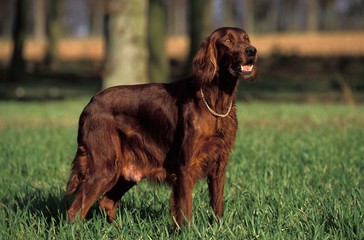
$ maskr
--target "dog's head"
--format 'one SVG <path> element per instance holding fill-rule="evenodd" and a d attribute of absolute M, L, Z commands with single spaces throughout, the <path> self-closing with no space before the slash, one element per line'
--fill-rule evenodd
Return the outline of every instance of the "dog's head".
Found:
<path fill-rule="evenodd" d="M 237 28 L 230 28 L 226 27 L 224 28 L 220 28 L 216 30 L 208 37 L 203 41 L 193 61 L 193 73 L 200 83 L 201 86 L 210 83 L 215 78 L 221 76 L 221 77 L 237 79 L 241 77 L 247 80 L 254 80 L 257 74 L 257 68 L 256 64 L 257 60 L 257 50 L 251 43 L 248 35 L 244 30 Z"/>

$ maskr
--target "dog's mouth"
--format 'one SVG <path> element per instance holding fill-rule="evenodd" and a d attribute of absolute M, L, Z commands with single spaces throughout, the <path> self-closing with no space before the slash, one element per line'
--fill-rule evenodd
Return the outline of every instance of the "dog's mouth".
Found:
<path fill-rule="evenodd" d="M 255 66 L 253 61 L 250 61 L 245 63 L 241 62 L 238 62 L 234 64 L 232 64 L 229 68 L 231 74 L 237 76 L 243 77 L 245 79 L 250 79 L 254 77 L 255 71 Z"/>
<path fill-rule="evenodd" d="M 248 63 L 243 65 L 241 65 L 241 72 L 244 78 L 246 76 L 248 77 L 252 75 L 254 67 L 254 64 L 252 63 Z"/>

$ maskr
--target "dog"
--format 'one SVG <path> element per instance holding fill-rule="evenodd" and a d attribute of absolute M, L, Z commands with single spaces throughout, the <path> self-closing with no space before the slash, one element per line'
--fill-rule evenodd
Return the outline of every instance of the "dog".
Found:
<path fill-rule="evenodd" d="M 238 127 L 235 104 L 235 99 L 239 79 L 254 80 L 257 74 L 257 50 L 251 43 L 244 29 L 225 27 L 216 30 L 203 41 L 194 58 L 191 76 L 173 83 L 163 84 L 158 83 L 112 87 L 102 91 L 93 97 L 80 115 L 77 141 L 78 146 L 65 194 L 75 197 L 67 212 L 69 221 L 85 218 L 91 206 L 102 196 L 99 205 L 106 212 L 109 223 L 117 218 L 116 208 L 124 194 L 141 180 L 146 179 L 158 182 L 166 182 L 171 186 L 172 192 L 170 203 L 170 209 L 175 227 L 179 229 L 192 221 L 192 194 L 195 183 L 202 178 L 207 179 L 211 205 L 217 220 L 223 215 L 223 192 L 229 155 L 233 147 Z"/>

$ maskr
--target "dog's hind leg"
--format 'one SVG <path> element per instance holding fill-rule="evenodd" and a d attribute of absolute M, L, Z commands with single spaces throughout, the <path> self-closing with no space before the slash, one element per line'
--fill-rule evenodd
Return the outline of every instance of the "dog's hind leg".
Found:
<path fill-rule="evenodd" d="M 89 136 L 93 139 L 97 139 L 98 141 L 93 141 L 89 142 L 88 149 L 91 151 L 87 154 L 88 158 L 88 162 L 86 172 L 75 194 L 75 199 L 68 211 L 69 222 L 73 220 L 78 213 L 80 215 L 77 217 L 81 220 L 85 218 L 89 210 L 102 194 L 109 191 L 118 182 L 118 172 L 116 164 L 117 152 L 116 154 L 115 146 L 112 141 L 112 137 L 108 135 L 100 137 L 102 135 L 96 135 L 94 136 Z"/>
<path fill-rule="evenodd" d="M 83 146 L 79 146 L 77 151 L 76 156 L 73 162 L 72 170 L 71 175 L 68 182 L 66 190 L 66 195 L 75 195 L 75 198 L 71 206 L 68 211 L 68 217 L 69 221 L 72 221 L 81 208 L 82 198 L 78 196 L 80 196 L 80 190 L 82 187 L 84 182 L 84 178 L 86 174 L 87 168 L 88 170 L 89 159 L 86 152 L 85 148 Z"/>
<path fill-rule="evenodd" d="M 86 153 L 82 153 L 87 157 L 87 164 L 81 164 L 83 174 L 80 180 L 77 188 L 75 199 L 68 212 L 70 222 L 79 213 L 78 219 L 84 219 L 92 205 L 104 194 L 103 198 L 100 202 L 100 207 L 106 210 L 107 215 L 110 222 L 116 218 L 116 208 L 122 196 L 139 181 L 143 178 L 142 173 L 139 169 L 132 164 L 128 167 L 126 159 L 134 158 L 133 151 L 128 151 L 121 146 L 121 134 L 115 124 L 115 119 L 109 116 L 94 116 L 83 123 L 83 129 L 79 137 L 79 144 L 83 145 Z M 124 172 L 127 172 L 127 177 L 123 176 Z"/>
<path fill-rule="evenodd" d="M 99 203 L 100 207 L 104 209 L 107 215 L 107 218 L 110 223 L 114 221 L 117 218 L 116 211 L 121 198 L 122 198 L 124 194 L 136 184 L 136 182 L 128 181 L 126 180 L 122 177 L 120 177 L 118 181 L 113 187 L 110 191 L 107 192 L 100 201 Z"/>
<path fill-rule="evenodd" d="M 82 184 L 79 191 L 76 195 L 75 199 L 68 211 L 69 221 L 72 221 L 79 211 L 78 218 L 81 220 L 85 218 L 88 212 L 91 207 L 98 199 L 104 192 L 108 191 L 116 183 L 116 178 L 111 175 L 110 177 L 106 177 L 106 175 L 100 176 L 102 177 L 97 177 L 89 176 Z"/>

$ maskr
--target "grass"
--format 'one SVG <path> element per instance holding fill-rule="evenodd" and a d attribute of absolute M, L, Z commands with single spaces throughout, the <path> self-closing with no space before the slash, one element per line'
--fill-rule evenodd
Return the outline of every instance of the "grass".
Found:
<path fill-rule="evenodd" d="M 91 212 L 93 219 L 73 224 L 67 224 L 65 212 L 69 202 L 63 198 L 65 186 L 76 147 L 77 118 L 88 98 L 54 102 L 0 102 L 0 239 L 206 239 L 364 239 L 364 106 L 324 105 L 271 103 L 238 104 L 240 130 L 228 169 L 225 190 L 225 214 L 220 223 L 209 224 L 212 212 L 209 206 L 206 185 L 203 181 L 196 186 L 194 193 L 194 227 L 184 229 L 179 235 L 174 235 L 168 209 L 170 192 L 167 186 L 158 187 L 142 182 L 126 194 L 120 207 L 117 222 L 111 225 L 106 222 L 104 213 L 95 206 Z"/>

